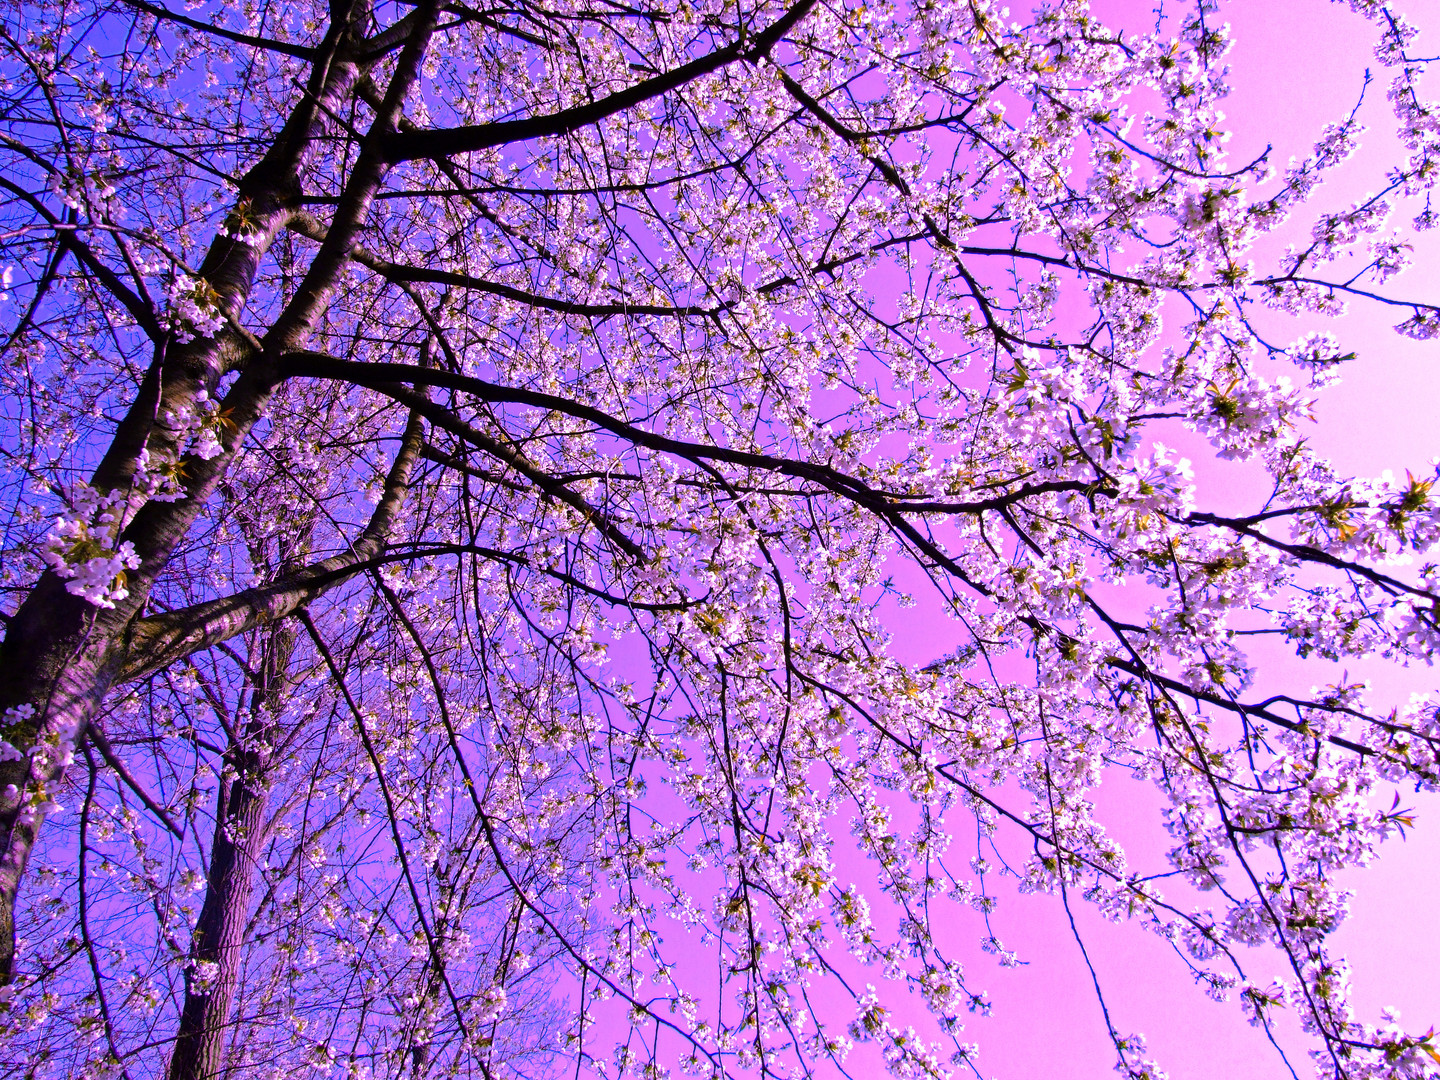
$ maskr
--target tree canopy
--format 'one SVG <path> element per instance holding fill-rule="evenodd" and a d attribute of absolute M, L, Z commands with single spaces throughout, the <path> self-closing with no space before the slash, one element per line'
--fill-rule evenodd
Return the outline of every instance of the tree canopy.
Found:
<path fill-rule="evenodd" d="M 988 1000 L 962 959 L 976 947 L 1012 959 L 990 916 L 1007 886 L 1165 938 L 1199 987 L 1271 1034 L 1278 1009 L 1299 1019 L 1311 1062 L 1274 1035 L 1276 1076 L 1429 1077 L 1440 1060 L 1432 1035 L 1353 1010 L 1345 961 L 1327 943 L 1348 912 L 1341 875 L 1414 823 L 1407 799 L 1440 783 L 1437 700 L 1384 701 L 1358 680 L 1313 689 L 1301 663 L 1268 673 L 1255 657 L 1274 642 L 1300 657 L 1430 662 L 1440 639 L 1436 466 L 1370 480 L 1342 475 L 1310 444 L 1313 400 L 1365 346 L 1324 327 L 1349 304 L 1386 308 L 1411 339 L 1440 335 L 1440 309 L 1399 274 L 1436 220 L 1440 111 L 1423 99 L 1414 28 L 1382 0 L 1348 0 L 1375 40 L 1375 79 L 1405 150 L 1379 192 L 1338 209 L 1315 202 L 1362 134 L 1356 112 L 1335 117 L 1303 159 L 1231 160 L 1223 111 L 1230 35 L 1217 0 L 1170 4 L 1130 26 L 1079 0 L 755 3 L 546 0 L 538 2 L 19 0 L 0 22 L 0 265 L 4 266 L 0 715 L 0 1059 L 11 1076 L 748 1076 L 987 1075 L 962 1022 Z M 1145 781 L 1160 859 L 1131 857 L 1093 800 L 1101 779 Z M 1121 1074 L 1164 1075 L 1095 985 Z M 897 619 L 925 619 L 935 647 L 919 662 L 891 647 Z M 1235 509 L 1233 469 L 1259 494 Z"/>

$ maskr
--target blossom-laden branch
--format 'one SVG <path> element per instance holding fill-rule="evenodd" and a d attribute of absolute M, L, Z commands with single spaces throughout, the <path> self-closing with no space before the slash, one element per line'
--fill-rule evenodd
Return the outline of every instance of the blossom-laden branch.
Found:
<path fill-rule="evenodd" d="M 1317 690 L 1304 658 L 1429 660 L 1439 646 L 1436 472 L 1344 477 L 1313 448 L 1314 397 L 1369 349 L 1309 325 L 1349 302 L 1402 308 L 1410 337 L 1440 333 L 1435 304 L 1392 281 L 1430 228 L 1440 140 L 1412 28 L 1385 4 L 1354 0 L 1352 15 L 1372 23 L 1404 152 L 1380 192 L 1348 206 L 1322 203 L 1378 96 L 1369 91 L 1288 169 L 1225 157 L 1226 31 L 1214 0 L 1166 9 L 1141 33 L 1064 1 L 1012 16 L 990 0 L 845 4 L 377 5 L 367 0 L 230 9 L 33 1 L 0 29 L 0 267 L 17 312 L 3 349 L 0 708 L 0 1068 L 139 1075 L 162 1053 L 173 1077 L 257 1071 L 776 1075 L 887 1069 L 905 1078 L 981 1070 L 961 1019 L 989 1007 L 962 926 L 1002 965 L 1017 964 L 999 878 L 1053 897 L 1070 919 L 1122 1074 L 1162 1075 L 1105 988 L 1105 960 L 1081 934 L 1080 903 L 1162 937 L 1200 988 L 1263 1030 L 1293 1075 L 1271 1014 L 1292 1009 L 1326 1078 L 1424 1076 L 1440 1055 L 1431 1036 L 1355 1015 L 1331 936 L 1347 916 L 1346 874 L 1418 821 L 1397 791 L 1440 784 L 1440 715 L 1432 698 L 1391 702 L 1348 680 Z M 1158 859 L 1119 843 L 1090 793 L 1125 777 L 1150 785 Z M 912 606 L 929 618 L 922 658 L 902 661 L 891 632 Z M 1257 670 L 1255 641 L 1286 642 L 1296 669 Z M 1217 496 L 1222 469 L 1248 478 Z"/>

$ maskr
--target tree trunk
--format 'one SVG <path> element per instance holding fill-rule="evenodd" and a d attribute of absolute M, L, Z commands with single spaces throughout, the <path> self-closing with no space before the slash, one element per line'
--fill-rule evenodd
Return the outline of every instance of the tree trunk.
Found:
<path fill-rule="evenodd" d="M 152 466 L 178 460 L 187 428 L 171 428 L 169 418 L 193 416 L 202 393 L 213 394 L 223 373 L 239 368 L 242 374 L 222 400 L 231 425 L 221 436 L 222 453 L 210 460 L 186 459 L 185 497 L 179 501 L 122 505 L 114 543 L 133 542 L 140 566 L 129 575 L 129 595 L 105 609 L 67 591 L 65 580 L 47 571 L 10 621 L 0 651 L 0 736 L 19 751 L 20 759 L 0 762 L 0 986 L 14 978 L 16 902 L 20 883 L 54 786 L 72 757 L 77 739 L 126 667 L 145 668 L 143 657 L 131 656 L 131 629 L 149 593 L 266 405 L 278 379 L 278 357 L 307 339 L 335 292 L 348 251 L 387 167 L 382 151 L 384 136 L 393 132 L 404 93 L 413 81 L 434 19 L 434 3 L 426 3 L 394 29 L 406 43 L 385 100 L 350 177 L 327 238 L 296 293 L 260 344 L 233 325 L 246 301 L 261 259 L 299 204 L 302 167 L 328 116 L 342 115 L 380 49 L 361 38 L 370 7 L 366 0 L 332 4 L 334 22 L 317 48 L 308 85 L 264 157 L 241 179 L 238 208 L 252 225 L 243 241 L 218 235 L 199 269 L 232 327 L 215 336 L 178 344 L 172 333 L 158 341 L 153 362 L 91 483 L 101 493 L 129 491 L 145 452 Z"/>
<path fill-rule="evenodd" d="M 227 1040 L 226 1033 L 241 966 L 243 939 L 255 883 L 258 860 L 265 842 L 265 812 L 269 794 L 268 783 L 254 752 L 246 746 L 235 754 L 236 776 L 222 788 L 218 802 L 206 896 L 194 934 L 185 984 L 186 991 L 168 1074 L 170 1080 L 197 1080 L 219 1076 Z"/>
<path fill-rule="evenodd" d="M 274 723 L 292 683 L 286 675 L 297 634 L 288 622 L 267 633 L 242 742 L 230 745 L 226 761 L 234 775 L 219 791 L 206 895 L 193 936 L 186 979 L 186 993 L 168 1073 L 169 1080 L 207 1080 L 221 1074 L 233 1001 L 242 965 L 244 940 L 259 864 L 268 837 L 265 815 L 270 792 L 269 762 L 279 734 Z"/>

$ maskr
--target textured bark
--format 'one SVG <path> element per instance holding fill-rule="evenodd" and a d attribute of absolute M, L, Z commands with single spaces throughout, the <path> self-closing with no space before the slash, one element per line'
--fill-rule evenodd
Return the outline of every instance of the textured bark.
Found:
<path fill-rule="evenodd" d="M 14 910 L 20 882 L 43 817 L 48 786 L 54 783 L 71 757 L 76 741 L 112 682 L 119 655 L 107 645 L 114 632 L 112 612 L 102 612 L 65 590 L 63 582 L 47 573 L 9 624 L 0 656 L 0 705 L 8 707 L 42 703 L 30 717 L 6 724 L 1 736 L 29 755 L 21 760 L 0 762 L 0 984 L 12 977 L 15 948 Z"/>
<path fill-rule="evenodd" d="M 218 235 L 199 269 L 233 327 L 216 336 L 182 344 L 162 336 L 136 398 L 91 480 L 97 490 L 112 491 L 128 487 L 144 450 L 153 462 L 174 460 L 182 433 L 160 418 L 191 415 L 202 391 L 213 394 L 223 373 L 240 367 L 241 375 L 222 402 L 233 425 L 222 438 L 223 452 L 209 461 L 187 460 L 186 497 L 178 502 L 152 502 L 136 508 L 116 540 L 133 542 L 141 564 L 128 578 L 129 597 L 106 610 L 70 594 L 59 577 L 47 572 L 8 624 L 0 653 L 0 711 L 20 706 L 26 714 L 9 713 L 0 735 L 26 755 L 21 761 L 0 762 L 0 985 L 14 978 L 15 912 L 20 882 L 43 819 L 49 791 L 68 765 L 78 738 L 125 667 L 147 667 L 131 648 L 131 624 L 144 608 L 148 592 L 197 518 L 251 427 L 262 416 L 279 377 L 273 356 L 309 336 L 338 285 L 344 255 L 385 171 L 378 147 L 393 130 L 401 99 L 413 80 L 433 23 L 433 4 L 406 22 L 407 42 L 385 100 L 390 109 L 377 118 L 332 226 L 333 244 L 321 252 L 264 343 L 238 330 L 233 322 L 243 307 L 262 257 L 297 206 L 303 165 L 328 116 L 343 114 L 378 52 L 376 44 L 360 38 L 370 5 L 354 0 L 333 5 L 334 22 L 317 50 L 308 84 L 268 151 L 240 182 L 240 198 L 252 229 L 243 242 Z"/>
<path fill-rule="evenodd" d="M 270 789 L 269 765 L 277 734 L 273 721 L 289 688 L 288 667 L 296 637 L 292 624 L 281 624 L 267 634 L 243 740 L 229 748 L 226 764 L 234 775 L 219 790 L 206 894 L 193 936 L 186 979 L 186 993 L 168 1073 L 170 1080 L 200 1080 L 220 1075 L 227 1043 L 226 1035 L 243 959 L 243 945 L 260 859 L 267 841 L 266 812 Z"/>

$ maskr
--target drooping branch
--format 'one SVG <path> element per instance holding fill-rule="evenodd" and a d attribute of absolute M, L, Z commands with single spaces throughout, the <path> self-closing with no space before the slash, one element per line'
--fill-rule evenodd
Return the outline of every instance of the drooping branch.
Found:
<path fill-rule="evenodd" d="M 170 22 L 203 33 L 212 35 L 239 44 L 295 57 L 304 60 L 312 60 L 316 51 L 312 48 L 275 39 L 237 32 L 211 23 L 206 23 L 172 11 L 160 5 L 150 3 L 145 0 L 122 0 L 126 5 L 150 15 L 163 22 Z"/>
<path fill-rule="evenodd" d="M 35 195 L 0 173 L 0 186 L 13 194 L 35 210 L 56 233 L 58 245 L 72 251 L 94 277 L 125 309 L 145 334 L 154 342 L 163 340 L 164 334 L 152 306 L 121 280 L 118 275 L 96 255 L 90 245 L 80 238 L 78 222 L 68 221 L 56 214 Z"/>
<path fill-rule="evenodd" d="M 118 755 L 100 725 L 93 720 L 88 726 L 86 737 L 96 748 L 105 762 L 166 829 L 178 838 L 183 838 L 184 831 L 132 773 Z"/>
<path fill-rule="evenodd" d="M 1307 544 L 1295 544 L 1268 535 L 1255 527 L 1255 520 L 1239 519 L 1203 512 L 1193 512 L 1183 519 L 1186 524 L 1203 524 L 1226 528 L 1262 544 L 1306 562 L 1317 563 L 1357 575 L 1393 593 L 1406 593 L 1429 601 L 1433 604 L 1440 604 L 1440 596 L 1364 565 Z"/>
<path fill-rule="evenodd" d="M 396 363 L 367 363 L 344 360 L 309 351 L 294 351 L 282 358 L 283 376 L 335 379 L 383 392 L 409 403 L 409 399 L 398 395 L 408 393 L 395 385 L 399 381 L 459 390 L 485 402 L 528 405 L 586 420 L 634 445 L 691 460 L 711 460 L 812 481 L 872 509 L 899 512 L 976 513 L 1000 507 L 1015 499 L 1047 491 L 1085 491 L 1091 486 L 1081 482 L 1047 482 L 1015 494 L 961 502 L 931 500 L 909 504 L 907 493 L 877 489 L 862 480 L 825 464 L 714 445 L 691 442 L 652 432 L 615 417 L 596 407 L 555 394 L 508 386 L 453 372 Z M 443 406 L 433 405 L 432 410 L 443 410 Z"/>

